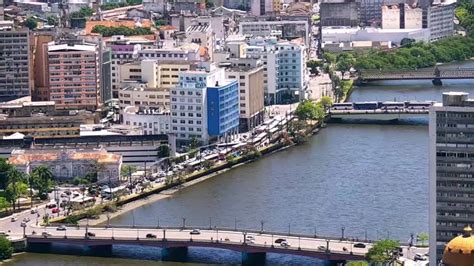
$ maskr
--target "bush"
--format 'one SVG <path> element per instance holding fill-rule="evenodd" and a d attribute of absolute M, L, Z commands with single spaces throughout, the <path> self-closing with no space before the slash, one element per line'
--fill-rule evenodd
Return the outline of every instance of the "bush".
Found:
<path fill-rule="evenodd" d="M 0 236 L 0 261 L 4 260 L 9 259 L 12 257 L 13 251 L 14 251 L 10 241 L 5 237 L 4 236 Z"/>

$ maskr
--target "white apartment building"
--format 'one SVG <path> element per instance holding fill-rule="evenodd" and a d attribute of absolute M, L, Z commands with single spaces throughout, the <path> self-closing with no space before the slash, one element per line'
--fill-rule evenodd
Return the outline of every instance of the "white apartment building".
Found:
<path fill-rule="evenodd" d="M 215 48 L 214 35 L 210 25 L 208 24 L 202 24 L 199 22 L 195 22 L 197 23 L 190 26 L 186 29 L 186 42 L 190 43 L 194 43 L 206 48 L 209 56 L 209 60 L 213 58 L 213 52 Z"/>
<path fill-rule="evenodd" d="M 193 43 L 187 43 L 182 45 L 178 45 L 173 41 L 165 41 L 162 43 L 160 43 L 161 47 L 153 49 L 143 49 L 138 52 L 138 57 L 141 59 L 155 59 L 159 61 L 163 60 L 170 61 L 199 61 L 201 57 L 200 56 L 200 45 Z"/>
<path fill-rule="evenodd" d="M 454 35 L 454 11 L 456 7 L 456 0 L 445 0 L 443 1 L 434 1 L 432 5 L 428 9 L 428 27 L 430 30 L 431 35 L 430 37 L 430 41 L 435 41 L 447 37 Z"/>
<path fill-rule="evenodd" d="M 136 126 L 141 127 L 142 131 L 144 135 L 148 135 L 165 134 L 169 133 L 170 127 L 170 113 L 161 109 L 157 109 L 145 107 L 146 108 L 141 108 L 134 106 L 125 107 L 122 116 L 122 124 L 129 126 Z"/>
<path fill-rule="evenodd" d="M 239 24 L 239 34 L 244 35 L 260 36 L 264 37 L 275 36 L 276 33 L 280 32 L 283 38 L 296 38 L 300 37 L 304 38 L 305 45 L 309 46 L 310 42 L 310 26 L 307 20 L 294 21 L 290 20 L 280 20 L 278 21 L 241 21 Z"/>

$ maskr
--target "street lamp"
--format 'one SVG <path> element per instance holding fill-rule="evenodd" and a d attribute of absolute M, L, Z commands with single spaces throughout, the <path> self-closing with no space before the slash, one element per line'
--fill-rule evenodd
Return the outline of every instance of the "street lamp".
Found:
<path fill-rule="evenodd" d="M 289 223 L 288 226 L 288 235 L 290 235 L 291 231 L 291 223 Z"/>
<path fill-rule="evenodd" d="M 212 229 L 212 217 L 209 217 L 209 229 Z"/>
<path fill-rule="evenodd" d="M 23 236 L 25 239 L 26 235 L 26 223 L 22 222 L 21 225 L 21 226 L 23 229 Z"/>
<path fill-rule="evenodd" d="M 343 225 L 341 228 L 341 241 L 344 240 L 344 236 L 345 228 Z"/>
<path fill-rule="evenodd" d="M 183 217 L 182 219 L 183 223 L 182 227 L 183 229 L 184 230 L 186 226 L 185 227 L 186 222 L 186 218 Z"/>
<path fill-rule="evenodd" d="M 234 230 L 237 231 L 237 218 L 235 218 L 234 223 Z"/>
<path fill-rule="evenodd" d="M 159 221 L 159 216 L 157 216 L 157 228 L 160 228 L 160 221 L 159 223 L 160 219 Z"/>
<path fill-rule="evenodd" d="M 260 223 L 261 223 L 261 233 L 265 232 L 264 231 L 264 223 L 265 223 L 262 219 Z"/>

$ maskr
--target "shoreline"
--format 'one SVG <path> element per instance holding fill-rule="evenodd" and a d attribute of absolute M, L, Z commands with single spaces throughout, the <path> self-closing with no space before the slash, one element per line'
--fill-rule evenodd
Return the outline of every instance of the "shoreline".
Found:
<path fill-rule="evenodd" d="M 235 165 L 231 166 L 233 167 L 223 169 L 215 172 L 193 180 L 187 182 L 175 187 L 165 190 L 142 199 L 135 200 L 120 206 L 115 212 L 109 213 L 109 219 L 115 218 L 142 206 L 160 201 L 161 200 L 172 197 L 176 193 L 187 188 L 231 170 L 254 161 L 246 161 Z M 88 226 L 99 226 L 101 225 L 106 226 L 107 224 L 107 213 L 101 213 L 98 219 L 88 219 Z M 276 150 L 269 153 L 266 156 L 285 150 L 296 145 L 289 145 Z M 83 219 L 78 222 L 79 225 L 84 226 L 87 224 L 87 220 Z"/>

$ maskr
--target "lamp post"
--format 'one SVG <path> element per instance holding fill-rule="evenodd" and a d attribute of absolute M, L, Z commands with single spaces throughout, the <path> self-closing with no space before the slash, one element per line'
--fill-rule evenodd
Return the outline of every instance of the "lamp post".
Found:
<path fill-rule="evenodd" d="M 183 231 L 185 229 L 186 225 L 185 226 L 186 222 L 186 218 L 183 217 L 182 220 L 183 224 L 182 225 Z"/>
<path fill-rule="evenodd" d="M 341 228 L 341 241 L 344 240 L 344 236 L 345 228 L 343 225 Z"/>
<path fill-rule="evenodd" d="M 26 235 L 26 223 L 22 222 L 21 225 L 21 226 L 23 229 L 23 236 L 25 239 Z"/>
<path fill-rule="evenodd" d="M 160 219 L 159 221 L 159 216 L 157 216 L 157 228 L 160 228 L 160 221 L 159 223 Z"/>
<path fill-rule="evenodd" d="M 107 228 L 111 227 L 110 226 L 110 215 L 108 212 L 106 216 L 107 218 Z"/>
<path fill-rule="evenodd" d="M 209 217 L 209 229 L 212 229 L 212 217 Z"/>
<path fill-rule="evenodd" d="M 237 218 L 235 218 L 234 223 L 234 230 L 237 231 Z"/>
<path fill-rule="evenodd" d="M 288 235 L 292 234 L 291 233 L 291 223 L 289 223 L 288 226 Z"/>
<path fill-rule="evenodd" d="M 132 209 L 132 220 L 133 222 L 132 227 L 135 228 L 135 219 L 134 212 Z"/>
<path fill-rule="evenodd" d="M 264 223 L 265 223 L 262 219 L 260 223 L 261 223 L 261 233 L 265 232 L 264 231 Z"/>

